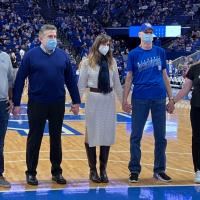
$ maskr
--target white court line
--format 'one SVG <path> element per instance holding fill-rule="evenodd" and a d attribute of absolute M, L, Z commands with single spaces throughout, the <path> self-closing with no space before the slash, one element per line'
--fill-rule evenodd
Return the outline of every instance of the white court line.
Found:
<path fill-rule="evenodd" d="M 184 172 L 194 174 L 194 172 L 192 171 L 184 170 L 170 167 L 166 167 L 166 168 L 171 170 Z M 155 166 L 152 164 L 143 164 L 141 165 L 151 166 Z"/>
<path fill-rule="evenodd" d="M 167 167 L 167 169 L 178 171 L 189 173 L 194 174 L 194 172 L 186 170 L 179 169 L 170 167 Z M 69 161 L 87 161 L 87 159 L 82 159 L 80 158 L 76 159 L 70 158 L 72 159 L 67 158 L 63 158 L 62 160 Z M 123 160 L 125 161 L 121 160 L 119 161 L 113 160 L 109 160 L 109 162 L 116 163 L 126 163 L 130 162 L 127 160 Z M 16 160 L 14 161 L 5 161 L 5 163 L 15 163 L 22 162 L 26 162 L 26 160 Z M 38 160 L 41 161 L 48 161 L 51 159 L 47 158 L 49 159 L 45 158 L 42 158 Z M 153 164 L 148 164 L 144 163 L 141 165 L 146 166 L 153 166 Z"/>
<path fill-rule="evenodd" d="M 128 118 L 132 118 L 132 116 L 124 113 L 118 112 L 120 113 L 116 113 L 122 116 L 124 116 Z"/>
<path fill-rule="evenodd" d="M 80 190 L 90 190 L 107 189 L 120 189 L 137 188 L 151 188 L 168 187 L 191 187 L 191 186 L 195 187 L 195 186 L 199 187 L 199 184 L 195 184 L 181 185 L 174 185 L 170 184 L 162 185 L 133 185 L 135 184 L 130 185 L 128 185 L 132 183 L 126 183 L 126 185 L 120 185 L 112 186 L 108 185 L 104 186 L 96 186 L 80 187 L 76 187 L 58 188 L 44 188 L 26 189 L 26 188 L 18 190 L 4 190 L 6 191 L 1 190 L 0 193 L 13 193 L 28 192 L 49 191 L 57 191 L 61 190 L 65 191 L 69 190 L 71 191 Z"/>
<path fill-rule="evenodd" d="M 4 154 L 11 154 L 22 153 L 26 153 L 26 151 L 5 151 Z M 187 155 L 191 155 L 191 153 L 187 152 L 184 153 L 180 152 L 166 152 L 166 154 L 174 154 Z M 84 152 L 86 151 L 81 149 L 79 150 L 64 150 L 61 152 Z M 111 153 L 130 153 L 130 151 L 118 151 L 112 150 Z M 143 153 L 147 153 L 154 154 L 154 152 L 152 151 L 142 151 Z M 49 153 L 49 151 L 39 151 L 42 153 Z"/>
<path fill-rule="evenodd" d="M 85 118 L 81 119 L 77 119 L 79 120 L 75 119 L 63 119 L 63 121 L 68 122 L 68 121 L 71 122 L 81 122 L 85 121 Z M 21 121 L 24 122 L 28 122 L 28 119 L 19 119 L 21 120 L 15 119 L 9 119 L 10 122 L 17 122 Z M 129 124 L 133 122 L 129 121 L 116 121 L 116 123 L 128 123 Z M 183 116 L 181 115 L 185 116 L 185 114 L 180 115 Z M 187 113 L 186 115 L 188 115 Z M 168 121 L 170 121 L 169 119 Z"/>

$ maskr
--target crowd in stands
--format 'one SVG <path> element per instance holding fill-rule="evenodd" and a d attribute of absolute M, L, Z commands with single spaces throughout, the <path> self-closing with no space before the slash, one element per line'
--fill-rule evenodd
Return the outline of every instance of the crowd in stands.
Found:
<path fill-rule="evenodd" d="M 59 36 L 62 36 L 62 43 L 60 42 L 60 47 L 64 48 L 71 56 L 73 66 L 77 67 L 79 62 L 83 57 L 88 55 L 91 46 L 96 36 L 101 33 L 105 33 L 105 27 L 109 26 L 116 27 L 125 27 L 135 24 L 140 24 L 147 21 L 155 25 L 157 24 L 161 25 L 166 23 L 169 15 L 175 16 L 178 9 L 180 15 L 182 14 L 193 18 L 200 10 L 200 4 L 198 4 L 198 0 L 182 0 L 177 4 L 176 0 L 163 1 L 161 0 L 138 0 L 134 1 L 130 0 L 125 1 L 121 0 L 96 0 L 92 1 L 86 0 L 57 0 L 51 1 L 47 0 L 48 8 L 52 7 L 56 10 L 54 20 L 50 23 L 54 23 L 57 27 L 59 31 Z M 44 19 L 41 14 L 40 1 L 32 0 L 1 0 L 0 3 L 1 10 L 0 11 L 0 45 L 2 50 L 15 54 L 17 62 L 19 63 L 24 54 L 24 52 L 40 44 L 38 38 L 38 31 L 43 24 L 47 22 Z M 192 52 L 200 47 L 200 31 L 193 31 L 191 37 L 185 36 L 177 38 L 172 42 L 170 42 L 169 49 L 176 51 L 183 50 Z M 121 82 L 124 82 L 125 70 L 128 52 L 125 41 L 121 39 L 114 40 L 112 45 L 114 57 L 116 58 L 118 64 Z M 154 43 L 159 46 L 161 45 L 159 37 Z M 172 23 L 179 23 L 175 19 Z"/>
<path fill-rule="evenodd" d="M 71 8 L 74 8 L 73 7 L 75 3 L 80 7 L 83 2 L 79 1 L 75 1 L 74 4 L 70 5 L 70 4 L 66 3 L 66 7 L 63 1 L 58 6 L 58 15 L 56 19 L 56 24 L 60 31 L 63 33 L 70 45 L 68 45 L 68 50 L 74 54 L 72 55 L 75 55 L 77 61 L 79 61 L 84 57 L 88 55 L 89 51 L 90 48 L 93 42 L 97 35 L 101 33 L 105 33 L 103 26 L 90 15 L 83 16 L 79 16 L 75 14 L 73 9 L 69 12 L 66 8 L 72 6 Z M 121 81 L 124 82 L 124 77 L 125 69 L 124 64 L 126 63 L 125 54 L 127 54 L 127 50 L 125 44 L 125 42 L 120 40 L 114 40 L 112 46 L 113 44 L 113 52 L 114 56 L 117 61 L 118 64 Z"/>
<path fill-rule="evenodd" d="M 104 26 L 117 27 L 127 27 L 133 24 L 140 24 L 147 21 L 153 24 L 167 24 L 169 19 L 168 20 L 168 16 L 172 16 L 181 15 L 189 18 L 183 18 L 188 20 L 192 17 L 195 17 L 195 15 L 198 11 L 200 6 L 199 0 L 184 0 L 180 1 L 174 0 L 165 1 L 161 0 L 134 0 L 136 1 L 128 0 L 125 1 L 121 0 L 95 0 L 95 6 L 92 11 L 95 16 Z M 177 16 L 177 22 L 175 17 L 173 23 L 179 23 L 179 19 Z"/>
<path fill-rule="evenodd" d="M 196 50 L 200 50 L 200 31 L 192 31 L 192 32 L 189 36 L 185 35 L 184 35 L 179 38 L 174 39 L 176 40 L 171 41 L 169 46 L 168 48 L 175 51 L 181 51 L 194 52 Z"/>
<path fill-rule="evenodd" d="M 89 1 L 81 0 L 56 0 L 58 1 L 54 1 L 54 5 L 57 11 L 57 14 L 62 16 L 63 14 L 76 15 L 78 11 L 79 15 L 80 13 L 84 13 L 88 11 L 88 5 Z"/>
<path fill-rule="evenodd" d="M 167 67 L 168 73 L 172 87 L 178 88 L 182 88 L 183 84 L 185 81 L 186 75 L 191 65 L 195 64 L 195 63 L 200 61 L 200 51 L 198 51 L 188 56 L 182 56 L 177 59 L 173 61 L 171 60 L 167 60 Z"/>
<path fill-rule="evenodd" d="M 18 63 L 19 62 L 20 62 L 23 51 L 27 51 L 27 50 L 39 45 L 38 37 L 38 32 L 40 28 L 44 23 L 44 19 L 32 8 L 36 5 L 32 4 L 29 4 L 29 6 L 26 11 L 26 12 L 21 15 L 15 10 L 15 6 L 20 4 L 22 2 L 20 1 L 11 1 L 7 2 L 3 2 L 1 5 L 0 20 L 0 30 L 1 28 L 0 37 L 0 43 L 2 50 L 3 50 L 11 54 L 13 51 L 16 55 Z M 29 14 L 26 17 L 25 13 Z"/>

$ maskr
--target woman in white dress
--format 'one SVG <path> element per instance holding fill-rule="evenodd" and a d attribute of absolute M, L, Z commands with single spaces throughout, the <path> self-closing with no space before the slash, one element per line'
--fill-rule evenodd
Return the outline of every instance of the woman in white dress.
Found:
<path fill-rule="evenodd" d="M 85 145 L 88 159 L 88 163 L 90 168 L 90 172 L 89 179 L 94 182 L 101 182 L 106 183 L 109 181 L 107 176 L 106 169 L 109 154 L 110 146 L 115 143 L 115 126 L 116 118 L 115 97 L 114 90 L 117 95 L 118 99 L 122 102 L 122 89 L 121 84 L 119 78 L 118 70 L 116 62 L 112 55 L 111 47 L 111 37 L 104 34 L 101 34 L 95 39 L 88 57 L 83 59 L 80 66 L 80 73 L 78 85 L 81 98 L 82 97 L 85 89 L 89 87 L 89 91 L 87 95 L 85 112 L 86 116 L 86 130 Z M 97 172 L 96 165 L 96 146 L 100 146 L 100 153 L 99 157 L 100 167 L 100 178 Z"/>

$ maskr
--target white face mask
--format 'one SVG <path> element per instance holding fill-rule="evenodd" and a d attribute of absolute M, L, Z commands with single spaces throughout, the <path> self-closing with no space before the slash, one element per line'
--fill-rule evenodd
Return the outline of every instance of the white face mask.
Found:
<path fill-rule="evenodd" d="M 105 56 L 107 54 L 109 50 L 109 46 L 105 45 L 100 45 L 98 50 L 99 50 L 100 53 Z"/>

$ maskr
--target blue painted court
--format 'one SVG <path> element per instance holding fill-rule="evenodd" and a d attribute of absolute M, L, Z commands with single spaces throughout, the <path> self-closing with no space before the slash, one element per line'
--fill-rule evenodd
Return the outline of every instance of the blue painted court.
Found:
<path fill-rule="evenodd" d="M 89 189 L 89 188 L 85 189 L 81 188 L 69 188 L 57 190 L 39 190 L 33 191 L 1 192 L 0 197 L 1 200 L 13 200 L 11 199 L 20 200 L 36 200 L 34 199 L 41 200 L 59 200 L 63 199 L 68 200 L 79 200 L 77 199 L 86 200 L 155 200 L 200 200 L 200 186 L 165 186 L 161 187 L 157 186 L 155 187 L 116 187 L 112 188 L 110 187 Z"/>
<path fill-rule="evenodd" d="M 20 135 L 25 136 L 27 136 L 29 129 L 27 113 L 27 106 L 26 104 L 22 104 L 21 113 L 19 117 L 17 118 L 11 115 L 9 121 L 8 126 L 8 130 L 12 130 L 17 131 Z M 62 130 L 62 135 L 65 136 L 75 135 L 78 136 L 84 134 L 80 132 L 67 124 L 67 122 L 72 122 L 72 121 L 76 122 L 80 122 L 85 121 L 85 115 L 83 114 L 76 115 L 70 114 L 65 114 L 64 117 L 63 125 Z M 126 124 L 126 129 L 127 133 L 131 134 L 131 115 L 126 113 L 124 113 L 120 112 L 116 114 L 116 120 L 117 124 Z M 177 120 L 172 119 L 174 120 L 167 120 L 166 126 L 167 136 L 168 139 L 173 138 L 171 139 L 177 138 L 177 133 L 178 125 Z M 147 134 L 152 134 L 153 128 L 152 121 L 148 120 L 143 131 Z M 47 121 L 44 132 L 44 135 L 47 136 L 49 135 L 48 126 L 48 121 Z M 67 104 L 65 105 L 66 109 L 69 109 L 70 105 L 71 104 Z M 85 104 L 81 104 L 81 109 L 85 109 Z"/>

